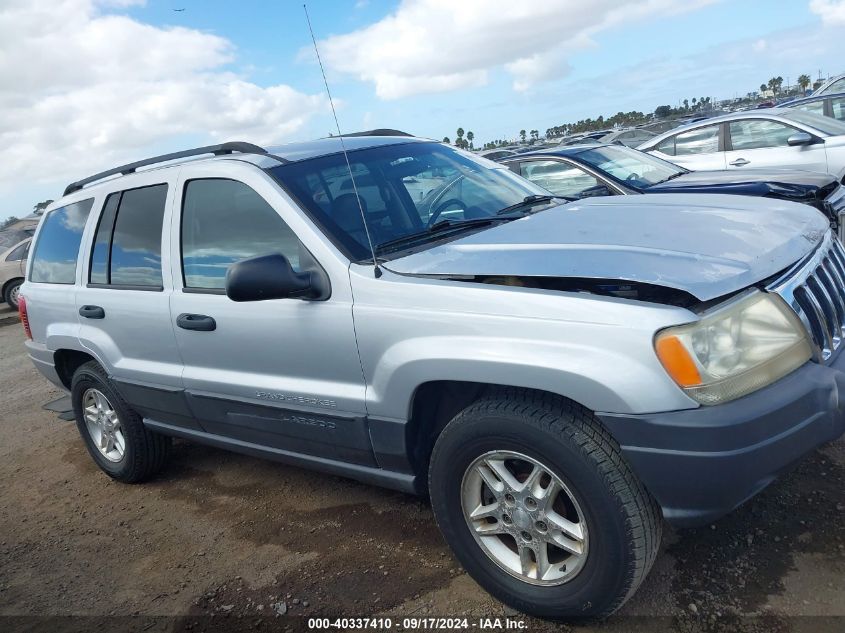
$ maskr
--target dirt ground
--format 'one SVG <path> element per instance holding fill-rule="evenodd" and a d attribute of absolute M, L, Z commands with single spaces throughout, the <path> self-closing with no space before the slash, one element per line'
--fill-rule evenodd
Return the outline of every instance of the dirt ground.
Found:
<path fill-rule="evenodd" d="M 132 487 L 113 482 L 92 464 L 73 424 L 40 407 L 61 394 L 37 374 L 24 354 L 22 328 L 4 307 L 0 319 L 0 630 L 110 630 L 173 631 L 290 630 L 307 628 L 307 616 L 390 616 L 396 629 L 404 617 L 447 616 L 500 617 L 535 631 L 845 631 L 845 444 L 841 441 L 817 451 L 795 470 L 727 518 L 703 529 L 665 532 L 661 555 L 644 585 L 619 614 L 605 622 L 573 627 L 524 618 L 493 600 L 466 575 L 442 541 L 427 503 L 417 498 L 279 464 L 180 442 L 166 471 L 153 482 Z"/>

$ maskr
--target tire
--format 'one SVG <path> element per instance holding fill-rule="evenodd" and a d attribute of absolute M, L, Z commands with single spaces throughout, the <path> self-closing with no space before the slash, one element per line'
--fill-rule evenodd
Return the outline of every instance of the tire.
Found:
<path fill-rule="evenodd" d="M 7 284 L 3 293 L 3 299 L 9 306 L 15 310 L 19 310 L 17 298 L 19 290 L 24 280 L 22 279 L 15 279 Z"/>
<path fill-rule="evenodd" d="M 430 462 L 429 486 L 434 514 L 443 535 L 468 573 L 486 590 L 501 601 L 526 614 L 550 619 L 594 619 L 610 615 L 632 596 L 649 571 L 657 555 L 662 535 L 662 517 L 658 506 L 626 464 L 615 441 L 589 411 L 572 402 L 547 394 L 511 389 L 495 391 L 467 407 L 450 422 L 437 439 Z M 536 501 L 527 494 L 519 512 L 487 485 L 488 478 L 477 476 L 490 459 L 513 454 L 526 458 L 502 462 L 485 472 L 498 472 L 502 464 L 534 472 L 532 462 L 548 469 L 547 483 L 556 480 L 562 484 L 548 490 L 566 488 L 554 502 L 557 513 L 550 510 L 544 521 L 533 522 L 539 515 L 526 504 Z M 583 541 L 564 540 L 582 551 L 578 556 L 549 545 L 543 561 L 558 557 L 560 569 L 548 568 L 550 581 L 540 577 L 539 552 L 530 553 L 526 567 L 516 553 L 505 550 L 498 543 L 522 552 L 517 543 L 539 546 L 553 535 L 567 535 L 551 529 L 565 512 L 582 532 Z M 485 507 L 495 507 L 499 518 L 493 525 L 496 530 L 525 526 L 527 531 L 480 539 L 463 510 L 478 481 L 489 494 Z M 502 561 L 518 561 L 516 570 L 508 568 Z M 492 519 L 480 519 L 485 531 Z M 493 477 L 496 484 L 508 478 Z"/>
<path fill-rule="evenodd" d="M 150 431 L 144 425 L 141 418 L 125 401 L 114 387 L 101 366 L 93 360 L 80 366 L 73 375 L 71 386 L 71 398 L 79 432 L 92 458 L 105 473 L 116 480 L 127 483 L 137 483 L 149 479 L 162 469 L 168 459 L 171 443 L 170 438 Z M 108 435 L 122 438 L 122 442 L 102 440 L 104 421 L 107 416 L 103 415 L 98 422 L 92 423 L 86 420 L 86 405 L 96 406 L 98 396 L 103 396 L 118 423 L 109 425 L 113 428 Z M 113 450 L 105 452 L 111 445 Z"/>

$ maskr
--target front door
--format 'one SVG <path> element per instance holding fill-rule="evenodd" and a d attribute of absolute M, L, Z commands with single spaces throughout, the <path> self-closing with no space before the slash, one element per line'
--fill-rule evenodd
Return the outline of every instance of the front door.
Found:
<path fill-rule="evenodd" d="M 762 119 L 747 119 L 729 122 L 728 129 L 731 150 L 725 152 L 728 169 L 757 168 L 793 168 L 827 172 L 827 161 L 824 143 L 820 142 L 802 146 L 788 146 L 787 139 L 801 130 L 777 121 Z"/>
<path fill-rule="evenodd" d="M 334 255 L 327 256 L 326 247 L 269 177 L 253 166 L 228 160 L 184 167 L 179 184 L 179 197 L 171 229 L 174 237 L 173 283 L 177 288 L 171 303 L 171 317 L 184 367 L 183 382 L 190 406 L 205 432 L 239 442 L 375 466 L 367 430 L 364 385 L 352 321 L 352 303 L 347 264 Z M 241 303 L 230 300 L 224 290 L 226 272 L 231 264 L 248 258 L 281 252 L 298 272 L 321 267 L 331 282 L 331 294 L 327 300 L 280 299 Z"/>

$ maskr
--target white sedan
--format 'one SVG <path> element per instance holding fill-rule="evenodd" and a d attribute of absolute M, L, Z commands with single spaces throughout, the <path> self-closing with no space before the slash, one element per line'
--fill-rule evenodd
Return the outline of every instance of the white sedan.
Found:
<path fill-rule="evenodd" d="M 741 169 L 745 167 L 762 168 L 795 168 L 834 174 L 840 182 L 845 175 L 845 122 L 801 110 L 782 108 L 772 108 L 738 112 L 695 122 L 689 125 L 671 130 L 640 145 L 639 149 L 692 170 Z"/>

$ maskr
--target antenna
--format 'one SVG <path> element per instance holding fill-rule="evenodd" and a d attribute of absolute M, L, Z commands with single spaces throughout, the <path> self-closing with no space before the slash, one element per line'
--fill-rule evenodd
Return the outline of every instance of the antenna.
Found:
<path fill-rule="evenodd" d="M 338 119 L 324 69 L 319 52 L 316 40 L 308 12 L 306 4 L 302 4 L 315 51 L 328 97 L 339 138 L 353 188 L 353 191 L 357 201 L 365 231 L 374 266 L 374 274 L 376 278 L 380 278 L 382 274 L 378 264 L 378 262 L 360 196 L 358 194 L 357 185 L 353 174 L 345 145 L 344 138 L 339 125 Z"/>

